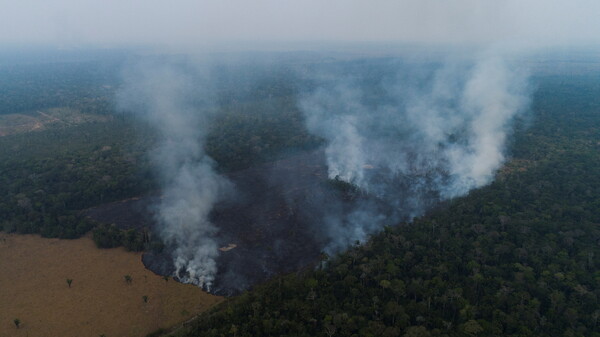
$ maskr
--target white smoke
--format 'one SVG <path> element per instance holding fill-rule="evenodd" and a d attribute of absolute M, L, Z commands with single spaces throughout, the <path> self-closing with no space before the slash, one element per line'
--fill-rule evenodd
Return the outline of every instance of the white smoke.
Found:
<path fill-rule="evenodd" d="M 364 140 L 359 131 L 361 118 L 355 113 L 365 108 L 354 98 L 360 93 L 341 84 L 332 88 L 333 92 L 320 87 L 309 99 L 302 102 L 305 111 L 307 111 L 306 120 L 309 131 L 327 139 L 328 143 L 326 150 L 328 168 L 330 179 L 339 176 L 342 180 L 362 185 L 363 175 L 362 167 L 366 159 L 363 144 Z"/>
<path fill-rule="evenodd" d="M 199 76 L 193 76 L 196 69 L 185 68 L 181 65 L 170 65 L 163 62 L 144 62 L 130 69 L 125 75 L 123 87 L 118 94 L 118 102 L 121 109 L 138 114 L 151 124 L 160 134 L 159 146 L 151 153 L 151 158 L 161 183 L 162 193 L 155 216 L 160 229 L 160 234 L 167 246 L 174 249 L 173 256 L 176 276 L 183 282 L 196 284 L 209 290 L 214 280 L 217 269 L 215 260 L 218 255 L 218 246 L 214 239 L 217 229 L 209 220 L 209 214 L 215 203 L 224 198 L 231 188 L 229 181 L 215 172 L 213 160 L 204 153 L 204 145 L 211 117 L 214 111 L 206 81 L 198 80 Z"/>
<path fill-rule="evenodd" d="M 522 111 L 528 100 L 523 91 L 524 85 L 524 74 L 520 74 L 510 71 L 502 60 L 496 57 L 485 59 L 477 64 L 463 89 L 460 105 L 461 110 L 466 116 L 465 120 L 468 132 L 467 141 L 464 146 L 452 146 L 445 154 L 448 158 L 451 175 L 454 179 L 445 194 L 448 198 L 465 194 L 471 189 L 482 186 L 490 182 L 493 178 L 495 172 L 504 162 L 504 151 L 508 129 L 511 122 L 518 113 Z"/>
<path fill-rule="evenodd" d="M 430 204 L 432 198 L 441 200 L 464 195 L 473 189 L 490 183 L 505 159 L 505 146 L 514 118 L 526 109 L 528 103 L 527 72 L 512 68 L 499 56 L 487 55 L 475 60 L 462 60 L 434 66 L 424 66 L 413 75 L 405 64 L 399 67 L 394 83 L 380 83 L 385 93 L 374 103 L 368 100 L 373 90 L 358 73 L 349 78 L 346 74 L 316 75 L 317 88 L 300 100 L 299 107 L 305 114 L 308 131 L 326 140 L 326 152 L 329 178 L 346 181 L 379 198 L 398 210 L 399 216 L 411 218 L 422 214 Z M 343 216 L 329 216 L 323 221 L 329 229 L 330 248 L 342 248 L 365 237 L 398 219 L 382 218 L 373 208 L 366 207 Z"/>

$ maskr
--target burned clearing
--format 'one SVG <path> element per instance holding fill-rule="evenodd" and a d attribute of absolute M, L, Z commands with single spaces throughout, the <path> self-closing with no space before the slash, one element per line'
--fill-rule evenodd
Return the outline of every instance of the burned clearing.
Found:
<path fill-rule="evenodd" d="M 234 183 L 236 191 L 234 198 L 218 204 L 211 214 L 211 219 L 219 230 L 216 239 L 221 248 L 217 262 L 219 269 L 212 292 L 216 294 L 233 295 L 277 273 L 293 271 L 317 261 L 326 242 L 319 241 L 314 232 L 320 230 L 316 222 L 318 215 L 303 210 L 316 209 L 317 203 L 320 209 L 327 194 L 340 193 L 327 184 L 327 172 L 322 151 L 294 155 L 288 158 L 233 173 L 227 176 Z M 156 195 L 115 202 L 90 209 L 86 214 L 98 222 L 115 224 L 123 229 L 148 227 L 155 233 L 157 229 L 153 219 L 153 205 L 157 200 Z M 175 271 L 169 246 L 160 252 L 150 251 L 143 254 L 143 262 L 147 268 L 161 275 L 171 275 Z M 330 195 L 331 200 L 337 200 L 337 196 Z"/>
<path fill-rule="evenodd" d="M 330 214 L 347 215 L 367 204 L 381 214 L 387 214 L 392 219 L 399 219 L 397 214 L 392 215 L 391 205 L 348 184 L 338 180 L 328 179 L 325 155 L 322 149 L 310 152 L 301 152 L 280 160 L 246 169 L 227 175 L 228 179 L 234 183 L 236 191 L 235 197 L 216 205 L 211 214 L 211 220 L 219 230 L 215 238 L 220 248 L 217 260 L 218 272 L 211 292 L 220 295 L 234 295 L 277 274 L 295 271 L 318 262 L 324 252 L 335 252 L 338 248 L 332 244 L 343 237 L 343 233 L 332 232 L 326 223 Z M 153 206 L 159 198 L 155 195 L 118 201 L 93 208 L 85 213 L 98 222 L 114 224 L 123 229 L 135 228 L 139 229 L 148 228 L 157 235 L 158 228 L 153 220 Z M 143 256 L 144 266 L 156 273 L 162 275 L 173 275 L 175 268 L 173 264 L 172 247 L 167 246 L 161 251 L 146 251 Z M 409 182 L 397 185 L 399 195 L 412 193 L 406 186 Z M 439 199 L 433 194 L 427 195 L 429 204 L 435 204 Z M 411 211 L 403 210 L 405 220 Z"/>

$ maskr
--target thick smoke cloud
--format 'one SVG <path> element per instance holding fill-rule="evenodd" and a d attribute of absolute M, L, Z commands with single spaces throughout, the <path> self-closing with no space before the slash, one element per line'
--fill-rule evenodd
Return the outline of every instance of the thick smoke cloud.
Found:
<path fill-rule="evenodd" d="M 473 58 L 454 56 L 443 62 L 433 57 L 415 60 L 413 54 L 392 58 L 351 58 L 334 62 L 289 63 L 299 79 L 290 70 L 289 80 L 294 82 L 297 104 L 305 118 L 307 130 L 324 140 L 324 148 L 230 174 L 238 187 L 237 198 L 231 198 L 232 182 L 215 172 L 215 164 L 204 151 L 209 126 L 224 92 L 233 97 L 243 96 L 244 88 L 261 82 L 262 71 L 243 82 L 236 73 L 236 81 L 224 83 L 225 91 L 218 85 L 223 67 L 203 68 L 200 61 L 174 61 L 176 57 L 138 64 L 127 72 L 119 97 L 120 109 L 139 114 L 158 131 L 161 139 L 151 155 L 161 186 L 161 197 L 154 212 L 158 230 L 167 247 L 166 256 L 172 267 L 160 265 L 183 281 L 221 292 L 244 289 L 252 282 L 282 270 L 284 264 L 299 265 L 311 260 L 293 255 L 299 243 L 312 250 L 335 254 L 357 241 L 364 242 L 384 226 L 410 220 L 445 200 L 463 195 L 490 182 L 505 159 L 505 149 L 515 118 L 527 109 L 528 101 L 527 73 L 498 55 L 487 53 Z M 266 247 L 272 244 L 274 252 L 236 236 L 268 229 L 269 234 L 261 239 Z M 219 256 L 219 244 L 238 243 L 237 250 Z M 324 161 L 331 184 L 323 183 Z M 208 86 L 207 73 L 216 75 Z M 244 270 L 250 264 L 263 270 Z M 223 229 L 220 233 L 211 219 Z M 284 263 L 279 256 L 291 259 Z"/>
<path fill-rule="evenodd" d="M 205 139 L 214 109 L 206 80 L 200 80 L 202 74 L 197 69 L 167 62 L 145 62 L 134 67 L 125 74 L 123 87 L 118 96 L 118 102 L 122 110 L 130 111 L 140 116 L 158 131 L 160 138 L 159 145 L 150 155 L 162 188 L 160 201 L 156 204 L 155 219 L 159 226 L 160 235 L 168 247 L 172 249 L 176 276 L 185 283 L 191 283 L 210 289 L 217 271 L 217 266 L 215 260 L 219 253 L 217 244 L 214 239 L 217 229 L 209 220 L 209 214 L 215 203 L 224 198 L 231 190 L 231 184 L 226 179 L 215 172 L 213 160 L 204 152 Z"/>
<path fill-rule="evenodd" d="M 404 64 L 395 66 L 397 73 L 392 79 L 373 81 L 369 71 L 346 75 L 353 70 L 346 68 L 318 72 L 316 89 L 302 98 L 299 105 L 304 114 L 308 130 L 326 141 L 326 154 L 329 178 L 353 184 L 379 202 L 389 206 L 388 213 L 384 215 L 376 203 L 363 205 L 346 214 L 328 213 L 323 220 L 330 243 L 327 249 L 334 252 L 355 242 L 365 240 L 368 235 L 399 220 L 408 220 L 419 215 L 439 201 L 464 195 L 472 189 L 488 184 L 505 159 L 505 145 L 514 120 L 528 105 L 527 72 L 513 68 L 499 56 L 487 54 L 479 58 L 470 60 L 464 59 L 433 64 Z"/>

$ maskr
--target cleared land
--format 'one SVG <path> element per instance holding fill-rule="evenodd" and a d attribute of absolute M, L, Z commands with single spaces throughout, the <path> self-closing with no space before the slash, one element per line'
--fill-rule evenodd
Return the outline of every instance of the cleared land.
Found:
<path fill-rule="evenodd" d="M 0 336 L 49 336 L 99 336 L 103 334 L 107 337 L 126 336 L 143 336 L 162 327 L 167 328 L 184 321 L 218 303 L 222 298 L 208 294 L 194 286 L 178 283 L 171 279 L 167 281 L 144 268 L 140 253 L 126 252 L 123 248 L 107 249 L 98 249 L 89 237 L 72 240 L 46 239 L 33 235 L 17 235 L 0 233 Z M 12 321 L 17 318 L 22 322 L 18 330 Z M 131 276 L 131 283 L 126 282 L 125 275 Z M 67 283 L 67 279 L 73 279 L 70 289 Z"/>
<path fill-rule="evenodd" d="M 110 117 L 99 115 L 87 114 L 83 114 L 77 110 L 68 108 L 49 108 L 51 109 L 39 110 L 27 113 L 20 113 L 0 115 L 0 137 L 9 135 L 34 131 L 39 131 L 53 127 L 70 126 L 90 122 L 102 122 L 107 121 Z"/>

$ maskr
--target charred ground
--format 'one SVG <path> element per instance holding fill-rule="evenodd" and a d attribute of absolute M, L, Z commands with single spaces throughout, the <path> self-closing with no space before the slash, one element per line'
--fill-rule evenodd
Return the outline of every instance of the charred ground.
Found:
<path fill-rule="evenodd" d="M 323 150 L 298 153 L 277 161 L 256 166 L 227 175 L 228 179 L 234 183 L 236 191 L 235 198 L 218 204 L 210 216 L 218 231 L 215 239 L 222 248 L 217 261 L 219 269 L 212 292 L 224 295 L 236 294 L 276 274 L 294 271 L 317 262 L 329 243 L 322 220 L 325 208 L 341 208 L 339 212 L 346 212 L 370 197 L 355 190 L 347 190 L 328 179 Z M 159 197 L 147 196 L 110 203 L 90 209 L 85 214 L 101 223 L 114 224 L 123 230 L 148 228 L 153 232 L 160 230 L 153 220 L 153 205 Z M 143 261 L 147 268 L 161 275 L 172 275 L 175 270 L 170 246 L 166 245 L 162 250 L 150 250 L 144 254 Z M 385 206 L 381 204 L 382 211 Z"/>

